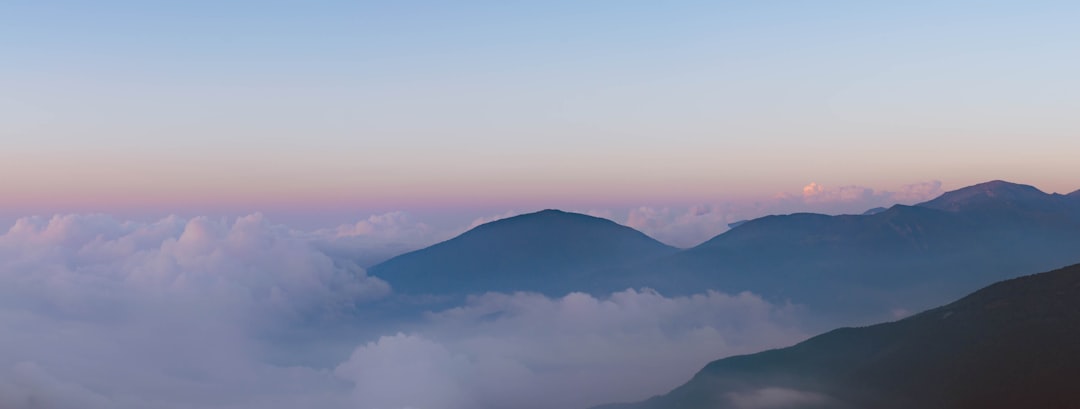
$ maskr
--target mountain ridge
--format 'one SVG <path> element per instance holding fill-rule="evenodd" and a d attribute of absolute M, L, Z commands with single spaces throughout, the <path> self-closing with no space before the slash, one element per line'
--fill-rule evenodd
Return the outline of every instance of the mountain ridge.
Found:
<path fill-rule="evenodd" d="M 927 207 L 950 211 L 956 211 L 965 206 L 969 206 L 992 199 L 1003 200 L 1039 200 L 1050 195 L 1033 186 L 998 180 L 993 180 L 947 192 L 934 199 L 915 205 L 918 206 Z"/>
<path fill-rule="evenodd" d="M 452 293 L 462 295 L 495 291 L 533 291 L 556 297 L 576 290 L 597 295 L 633 288 L 649 287 L 666 295 L 686 295 L 709 289 L 731 293 L 750 291 L 774 302 L 799 304 L 842 322 L 871 322 L 888 317 L 892 310 L 921 310 L 984 285 L 1030 271 L 1038 271 L 1080 261 L 1080 202 L 1061 195 L 1044 193 L 1034 187 L 1001 181 L 993 181 L 948 192 L 932 200 L 911 206 L 897 205 L 873 214 L 832 216 L 812 213 L 770 215 L 743 222 L 697 246 L 679 250 L 659 242 L 641 232 L 606 219 L 550 209 L 484 224 L 445 242 L 390 259 L 369 269 L 370 274 L 388 281 L 397 292 L 408 294 Z"/>
<path fill-rule="evenodd" d="M 1005 218 L 1011 216 L 1022 216 L 1039 220 L 1044 223 L 1080 223 L 1080 208 L 1065 195 L 1046 193 L 1032 186 L 1012 183 L 998 180 L 979 184 L 948 192 L 932 200 L 915 205 L 956 213 L 978 213 L 983 222 L 992 222 L 997 218 Z"/>
<path fill-rule="evenodd" d="M 641 284 L 668 294 L 686 294 L 703 287 L 729 292 L 750 291 L 777 302 L 792 302 L 824 310 L 829 314 L 870 321 L 884 319 L 888 310 L 921 310 L 984 285 L 1030 271 L 1039 271 L 1080 261 L 1080 201 L 1068 201 L 1065 196 L 1044 193 L 1031 186 L 995 181 L 947 192 L 936 199 L 911 206 L 895 205 L 884 211 L 866 215 L 827 215 L 804 213 L 766 216 L 748 221 L 698 245 L 630 271 Z M 879 313 L 856 318 L 856 314 L 873 310 Z M 650 271 L 666 271 L 662 276 L 651 275 Z M 936 204 L 960 204 L 956 208 Z M 849 296 L 835 297 L 838 292 Z"/>

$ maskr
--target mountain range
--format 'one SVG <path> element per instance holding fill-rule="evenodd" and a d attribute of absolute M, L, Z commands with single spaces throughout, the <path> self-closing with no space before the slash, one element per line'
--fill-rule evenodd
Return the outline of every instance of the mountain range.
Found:
<path fill-rule="evenodd" d="M 709 364 L 685 384 L 664 395 L 635 404 L 607 405 L 602 409 L 638 409 L 861 408 L 985 409 L 1004 408 L 1080 408 L 1080 338 L 1080 264 L 1066 268 L 996 283 L 950 304 L 899 321 L 859 328 L 837 329 L 791 347 L 718 360 Z"/>
<path fill-rule="evenodd" d="M 1065 195 L 1044 193 L 1033 187 L 1001 181 L 992 181 L 948 192 L 933 200 L 912 206 L 898 205 L 857 215 L 834 216 L 806 213 L 768 216 L 735 224 L 730 230 L 690 249 L 674 249 L 630 228 L 605 219 L 551 209 L 487 223 L 447 241 L 388 260 L 369 269 L 370 273 L 389 282 L 398 294 L 464 295 L 494 291 L 534 291 L 557 297 L 575 290 L 599 294 L 631 288 L 649 287 L 671 296 L 713 289 L 731 293 L 750 291 L 774 301 L 798 303 L 827 317 L 839 317 L 852 322 L 870 322 L 939 304 L 986 284 L 1033 271 L 1043 271 L 1080 261 L 1080 191 Z"/>

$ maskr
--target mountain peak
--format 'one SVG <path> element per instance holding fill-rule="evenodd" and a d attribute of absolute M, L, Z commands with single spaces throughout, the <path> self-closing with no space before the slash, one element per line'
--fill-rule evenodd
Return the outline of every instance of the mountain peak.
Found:
<path fill-rule="evenodd" d="M 546 209 L 531 213 L 522 214 L 522 216 L 535 215 L 564 215 L 571 214 L 582 215 L 584 214 L 563 211 L 563 210 L 548 208 L 550 209 Z"/>
<path fill-rule="evenodd" d="M 603 218 L 553 209 L 548 209 L 485 223 L 447 241 L 393 258 L 370 269 L 370 273 L 387 281 L 397 290 L 414 294 L 451 293 L 465 294 L 492 291 L 538 291 L 546 294 L 561 295 L 571 291 L 588 289 L 592 285 L 617 277 L 605 277 L 600 271 L 669 254 L 676 250 L 638 231 Z"/>
<path fill-rule="evenodd" d="M 596 217 L 580 213 L 563 211 L 558 209 L 546 209 L 534 212 L 522 214 L 508 218 L 509 219 L 519 218 L 560 217 L 566 217 L 584 219 L 596 219 L 607 220 Z"/>
<path fill-rule="evenodd" d="M 1003 187 L 1019 187 L 1034 188 L 1031 186 L 1007 181 L 999 179 L 995 179 L 990 181 L 977 184 L 971 187 L 979 187 L 979 186 L 996 188 Z"/>
<path fill-rule="evenodd" d="M 1008 182 L 1001 180 L 993 180 L 948 192 L 930 201 L 919 204 L 917 206 L 955 212 L 977 207 L 984 207 L 990 203 L 996 203 L 1010 207 L 1026 207 L 1032 205 L 1040 205 L 1047 201 L 1052 199 L 1052 196 L 1032 186 Z"/>
<path fill-rule="evenodd" d="M 602 228 L 631 229 L 610 220 L 580 213 L 568 212 L 556 209 L 547 209 L 539 211 L 522 214 L 492 221 L 482 224 L 463 234 L 463 236 L 489 232 L 493 230 L 505 229 L 519 229 L 550 228 L 557 226 L 570 229 L 583 228 Z"/>
<path fill-rule="evenodd" d="M 1046 195 L 1046 193 L 1033 186 L 1000 180 L 990 181 L 959 189 L 945 194 L 983 194 L 991 196 L 1011 195 L 1022 194 L 1031 194 Z"/>

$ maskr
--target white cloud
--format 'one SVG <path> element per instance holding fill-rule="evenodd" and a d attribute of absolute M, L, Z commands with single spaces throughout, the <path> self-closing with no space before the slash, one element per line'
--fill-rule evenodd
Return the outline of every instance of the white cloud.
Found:
<path fill-rule="evenodd" d="M 312 239 L 321 250 L 339 257 L 354 260 L 361 265 L 367 267 L 400 254 L 425 247 L 451 237 L 456 231 L 441 231 L 415 219 L 408 213 L 398 211 L 371 216 L 354 224 L 343 225 L 335 228 L 318 230 L 312 233 Z"/>
<path fill-rule="evenodd" d="M 713 292 L 686 297 L 665 297 L 653 291 L 626 291 L 599 298 L 577 292 L 555 299 L 536 294 L 487 294 L 471 298 L 464 306 L 430 314 L 428 323 L 409 336 L 400 334 L 359 347 L 335 372 L 357 383 L 356 395 L 369 409 L 410 408 L 426 409 L 587 407 L 595 404 L 643 399 L 666 391 L 689 379 L 704 364 L 719 357 L 793 343 L 804 336 L 790 324 L 793 307 L 777 307 L 751 294 L 729 295 Z"/>
<path fill-rule="evenodd" d="M 830 401 L 826 396 L 816 393 L 776 387 L 768 387 L 746 392 L 732 393 L 727 396 L 733 408 L 738 409 L 789 409 L 810 406 L 817 407 Z"/>
<path fill-rule="evenodd" d="M 253 308 L 272 309 L 277 313 L 293 316 L 338 312 L 350 309 L 352 301 L 378 298 L 390 292 L 385 282 L 365 275 L 363 270 L 346 260 L 335 260 L 313 248 L 309 243 L 284 227 L 270 225 L 259 213 L 239 218 L 233 224 L 201 218 L 187 220 L 171 217 L 149 224 L 116 221 L 104 216 L 56 216 L 49 220 L 32 218 L 20 219 L 0 240 L 0 267 L 5 285 L 0 291 L 9 306 L 17 300 L 60 314 L 90 315 L 112 313 L 143 301 L 166 301 L 196 296 L 204 302 L 245 310 Z"/>
<path fill-rule="evenodd" d="M 106 216 L 64 216 L 20 219 L 0 240 L 0 372 L 0 408 L 134 408 L 229 407 L 230 402 L 325 400 L 333 396 L 326 391 L 347 389 L 325 370 L 279 367 L 263 363 L 264 345 L 258 335 L 305 325 L 313 321 L 349 318 L 361 302 L 386 296 L 390 288 L 347 261 L 332 259 L 289 230 L 269 223 L 257 213 L 229 223 L 201 218 L 188 220 L 172 217 L 148 224 L 116 221 Z"/>
<path fill-rule="evenodd" d="M 802 193 L 802 199 L 807 203 L 837 203 L 862 202 L 874 200 L 876 196 L 884 198 L 889 195 L 876 192 L 871 188 L 850 185 L 837 187 L 828 189 L 821 185 L 812 182 L 803 188 Z"/>
<path fill-rule="evenodd" d="M 943 193 L 940 181 L 932 181 L 906 185 L 897 191 L 883 190 L 877 190 L 868 187 L 853 185 L 831 187 L 825 186 L 812 182 L 803 187 L 801 194 L 782 193 L 776 196 L 781 208 L 800 207 L 797 211 L 816 211 L 830 214 L 843 213 L 858 213 L 876 207 L 888 207 L 895 204 L 913 204 L 931 199 Z"/>
<path fill-rule="evenodd" d="M 574 293 L 556 299 L 534 294 L 488 294 L 471 297 L 465 304 L 400 322 L 369 322 L 374 302 L 392 301 L 389 287 L 348 260 L 328 254 L 315 243 L 322 235 L 274 225 L 257 213 L 234 221 L 170 217 L 151 223 L 124 222 L 100 214 L 21 219 L 0 238 L 0 352 L 0 407 L 7 409 L 66 408 L 322 408 L 415 409 L 584 407 L 595 404 L 644 398 L 682 383 L 705 363 L 721 356 L 789 344 L 804 337 L 792 320 L 793 307 L 773 305 L 751 294 L 728 295 L 712 292 L 686 297 L 666 297 L 648 290 L 621 292 L 602 297 Z"/>
<path fill-rule="evenodd" d="M 103 409 L 110 408 L 113 403 L 110 399 L 92 391 L 81 385 L 69 383 L 56 379 L 46 372 L 38 364 L 31 362 L 19 362 L 4 371 L 0 371 L 0 407 L 7 408 L 68 408 Z"/>
<path fill-rule="evenodd" d="M 444 346 L 418 336 L 398 334 L 393 336 L 386 336 L 356 349 L 349 360 L 337 367 L 335 374 L 356 383 L 353 395 L 359 408 L 382 409 L 415 408 L 460 408 L 475 407 L 468 399 L 460 384 L 462 376 L 470 376 L 471 365 L 465 357 L 451 353 Z"/>
<path fill-rule="evenodd" d="M 942 186 L 942 182 L 938 181 L 925 182 L 912 184 L 903 186 L 900 190 L 892 193 L 892 198 L 899 203 L 906 204 L 913 204 L 919 202 L 927 201 L 937 197 L 944 193 Z"/>
<path fill-rule="evenodd" d="M 669 207 L 655 208 L 644 206 L 631 209 L 625 224 L 641 231 L 656 239 L 677 247 L 692 247 L 728 229 L 729 224 L 738 221 L 738 210 L 733 204 L 719 205 L 706 205 L 702 204 L 689 207 L 685 209 L 674 209 Z"/>
<path fill-rule="evenodd" d="M 322 232 L 331 233 L 336 237 L 371 236 L 378 236 L 393 240 L 409 242 L 427 240 L 427 236 L 432 235 L 433 229 L 426 224 L 414 220 L 408 213 L 398 211 L 371 216 L 352 225 L 344 225 L 334 229 L 319 231 Z"/>

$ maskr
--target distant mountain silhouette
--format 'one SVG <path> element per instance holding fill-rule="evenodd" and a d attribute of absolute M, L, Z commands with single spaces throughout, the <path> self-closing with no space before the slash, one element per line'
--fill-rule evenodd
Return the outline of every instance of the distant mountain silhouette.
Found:
<path fill-rule="evenodd" d="M 546 210 L 487 223 L 447 241 L 390 259 L 369 269 L 370 273 L 389 282 L 396 292 L 411 294 L 461 294 L 491 291 L 536 291 L 552 295 L 563 295 L 568 292 L 592 287 L 596 280 L 607 281 L 597 275 L 600 270 L 620 267 L 653 259 L 678 251 L 637 231 L 606 219 L 555 210 Z"/>
<path fill-rule="evenodd" d="M 555 296 L 578 290 L 600 295 L 629 288 L 651 287 L 666 295 L 683 295 L 711 289 L 732 293 L 750 291 L 777 302 L 790 302 L 805 306 L 821 319 L 818 328 L 835 326 L 837 322 L 873 322 L 936 305 L 990 283 L 1033 271 L 1043 271 L 1080 262 L 1080 195 L 1048 194 L 1030 186 L 994 181 L 945 193 L 936 199 L 912 206 L 898 205 L 873 214 L 832 216 L 806 213 L 770 216 L 733 224 L 733 228 L 691 249 L 677 250 L 660 243 L 635 230 L 601 218 L 550 210 L 487 223 L 449 241 L 396 257 L 369 269 L 370 273 L 388 281 L 399 294 L 468 294 L 492 291 L 536 291 Z"/>
<path fill-rule="evenodd" d="M 1011 183 L 998 180 L 984 183 L 946 193 L 936 199 L 920 204 L 918 206 L 958 213 L 964 213 L 985 219 L 996 218 L 1024 218 L 1052 223 L 1060 222 L 1075 223 L 1080 217 L 1076 204 L 1066 196 L 1045 193 L 1032 186 Z"/>
<path fill-rule="evenodd" d="M 955 212 L 970 209 L 979 209 L 988 207 L 1001 208 L 1017 207 L 1022 208 L 1053 203 L 1052 197 L 1032 186 L 1012 183 L 999 180 L 995 180 L 948 192 L 919 206 Z"/>
<path fill-rule="evenodd" d="M 895 322 L 865 327 L 834 330 L 788 348 L 713 361 L 688 382 L 669 393 L 637 404 L 609 405 L 604 409 L 736 409 L 765 407 L 794 409 L 805 408 L 882 408 L 961 409 L 1030 408 L 1053 409 L 1080 408 L 1080 306 L 1080 264 L 1063 269 L 996 283 L 953 303 Z"/>
<path fill-rule="evenodd" d="M 881 320 L 894 310 L 919 310 L 960 295 L 975 288 L 1027 272 L 1045 270 L 1080 262 L 1080 201 L 1058 194 L 1047 194 L 1029 186 L 995 181 L 949 192 L 936 199 L 913 206 L 898 205 L 874 214 L 831 216 L 805 213 L 764 217 L 746 222 L 696 247 L 630 268 L 618 275 L 626 280 L 612 284 L 647 286 L 668 294 L 688 293 L 710 288 L 730 292 L 751 291 L 778 301 L 789 300 L 832 315 L 863 320 Z"/>

